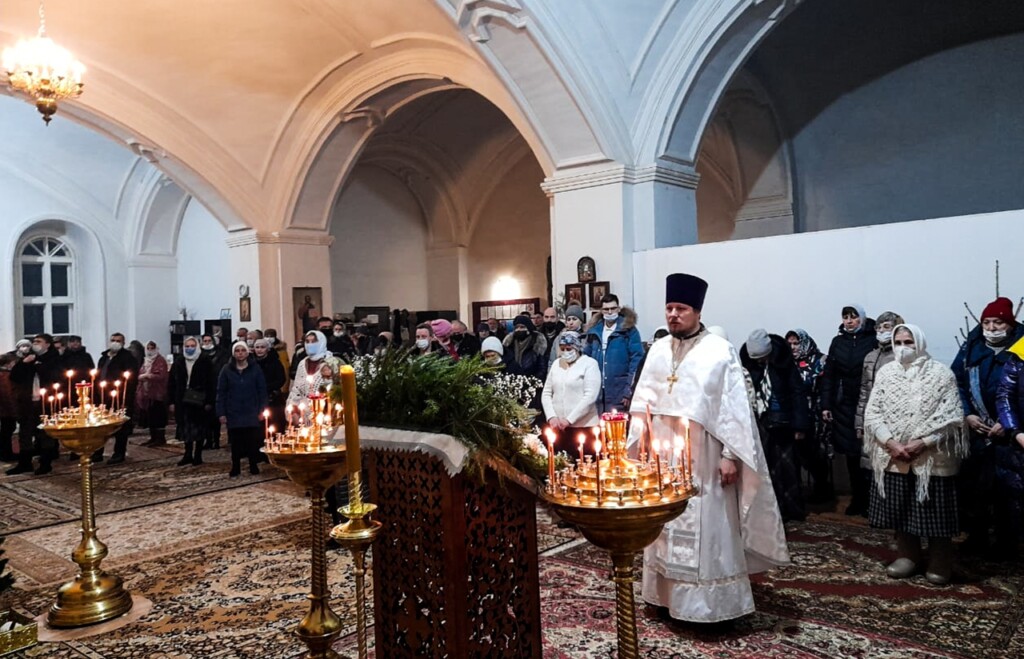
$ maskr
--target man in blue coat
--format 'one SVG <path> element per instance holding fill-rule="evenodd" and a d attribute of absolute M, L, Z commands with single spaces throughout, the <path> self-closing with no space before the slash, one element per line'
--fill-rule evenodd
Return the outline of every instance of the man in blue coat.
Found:
<path fill-rule="evenodd" d="M 628 408 L 636 372 L 644 354 L 640 333 L 636 327 L 636 313 L 627 307 L 621 307 L 617 296 L 609 294 L 601 299 L 601 318 L 589 326 L 586 338 L 585 354 L 595 359 L 600 366 L 602 377 L 602 390 L 597 402 L 601 411 L 610 411 L 614 408 L 624 410 Z"/>

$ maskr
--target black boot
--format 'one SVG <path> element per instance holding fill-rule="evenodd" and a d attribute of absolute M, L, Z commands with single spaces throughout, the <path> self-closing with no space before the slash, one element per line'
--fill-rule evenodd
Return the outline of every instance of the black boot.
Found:
<path fill-rule="evenodd" d="M 187 441 L 185 443 L 185 448 L 183 456 L 176 465 L 181 466 L 191 465 L 193 460 L 193 445 L 197 442 Z"/>
<path fill-rule="evenodd" d="M 244 451 L 241 440 L 237 439 L 233 441 L 229 441 L 229 443 L 231 454 L 231 469 L 229 473 L 229 477 L 233 478 L 240 475 L 240 466 Z"/>
<path fill-rule="evenodd" d="M 202 454 L 203 448 L 201 442 L 196 442 L 194 455 L 192 460 L 192 464 L 197 466 L 203 464 Z"/>

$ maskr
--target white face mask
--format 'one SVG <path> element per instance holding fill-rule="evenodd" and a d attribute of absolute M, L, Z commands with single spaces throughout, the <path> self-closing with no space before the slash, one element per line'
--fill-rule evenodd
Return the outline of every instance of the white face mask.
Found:
<path fill-rule="evenodd" d="M 877 333 L 877 339 L 880 344 L 887 344 L 891 343 L 892 337 L 892 331 L 885 331 Z"/>
<path fill-rule="evenodd" d="M 334 337 L 340 337 L 344 336 L 344 332 L 340 331 L 334 331 L 333 334 Z"/>
<path fill-rule="evenodd" d="M 501 364 L 502 360 L 501 356 L 497 355 L 493 355 L 484 359 L 484 363 L 489 366 L 496 366 Z"/>
<path fill-rule="evenodd" d="M 208 351 L 213 350 L 215 346 L 211 343 L 203 343 L 202 346 L 202 350 Z"/>
<path fill-rule="evenodd" d="M 111 352 L 118 352 L 123 346 L 122 342 L 115 341 L 110 342 L 108 347 Z"/>
<path fill-rule="evenodd" d="M 417 348 L 421 350 L 425 350 L 429 346 L 430 342 L 428 339 L 417 339 L 415 344 Z"/>
<path fill-rule="evenodd" d="M 23 356 L 28 355 L 31 351 L 32 353 L 32 347 L 33 346 L 30 345 L 26 346 L 22 346 L 18 348 L 18 353 Z"/>
<path fill-rule="evenodd" d="M 1007 338 L 1007 330 L 993 330 L 991 331 L 983 331 L 983 335 L 987 343 L 992 344 L 998 344 Z"/>
<path fill-rule="evenodd" d="M 611 313 L 603 313 L 603 317 L 606 322 L 612 322 L 618 319 L 620 313 L 616 312 Z"/>
<path fill-rule="evenodd" d="M 572 364 L 578 359 L 579 355 L 575 350 L 569 350 L 567 351 L 561 351 L 560 354 L 561 359 L 568 364 Z"/>
<path fill-rule="evenodd" d="M 902 364 L 908 364 L 914 361 L 917 356 L 916 348 L 913 346 L 894 346 L 893 350 L 895 358 Z"/>
<path fill-rule="evenodd" d="M 151 358 L 155 358 L 159 352 L 155 349 L 146 349 L 145 352 L 146 356 Z"/>
<path fill-rule="evenodd" d="M 41 345 L 36 344 L 32 344 L 31 351 L 37 355 L 46 352 L 47 348 Z"/>

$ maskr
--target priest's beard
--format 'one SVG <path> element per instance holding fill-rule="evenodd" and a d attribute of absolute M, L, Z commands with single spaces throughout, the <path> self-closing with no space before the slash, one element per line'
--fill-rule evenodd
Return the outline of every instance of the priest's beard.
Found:
<path fill-rule="evenodd" d="M 704 328 L 703 323 L 699 323 L 696 327 L 688 330 L 674 331 L 670 331 L 670 333 L 675 339 L 684 340 L 692 338 L 701 332 Z"/>

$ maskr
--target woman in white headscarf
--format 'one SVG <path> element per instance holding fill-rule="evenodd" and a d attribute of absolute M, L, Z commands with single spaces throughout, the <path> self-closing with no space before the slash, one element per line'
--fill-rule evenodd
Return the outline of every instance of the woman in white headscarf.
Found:
<path fill-rule="evenodd" d="M 322 332 L 314 330 L 307 332 L 304 336 L 304 345 L 306 356 L 298 364 L 287 402 L 292 408 L 293 417 L 298 414 L 299 406 L 304 404 L 308 415 L 310 407 L 308 397 L 311 392 L 317 392 L 322 388 L 333 383 L 339 372 L 342 361 L 328 350 L 326 337 Z"/>
<path fill-rule="evenodd" d="M 865 411 L 864 422 L 865 451 L 870 455 L 876 483 L 870 493 L 869 518 L 873 527 L 895 529 L 899 558 L 886 568 L 892 578 L 905 578 L 920 572 L 922 565 L 921 537 L 928 537 L 929 556 L 925 576 L 928 581 L 937 585 L 949 583 L 952 571 L 952 538 L 959 533 L 955 477 L 968 449 L 963 413 L 954 376 L 951 369 L 928 355 L 925 337 L 916 325 L 900 324 L 893 331 L 892 343 L 895 360 L 878 371 Z"/>
<path fill-rule="evenodd" d="M 582 354 L 583 348 L 579 333 L 567 330 L 559 336 L 557 349 L 558 358 L 549 370 L 541 397 L 543 409 L 549 427 L 557 433 L 555 445 L 556 452 L 566 451 L 572 457 L 579 460 L 577 438 L 578 434 L 583 431 L 589 439 L 591 429 L 601 423 L 596 404 L 601 388 L 601 372 L 598 362 L 592 358 Z"/>

